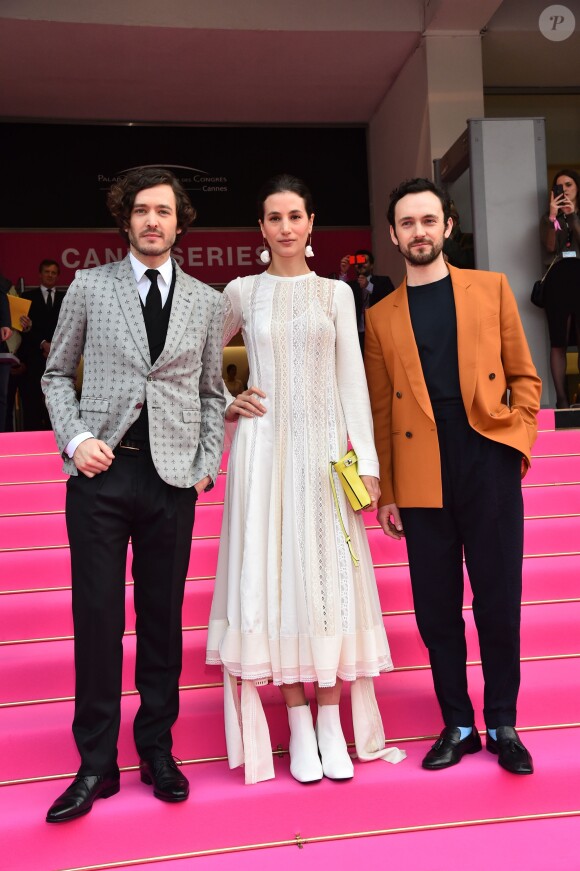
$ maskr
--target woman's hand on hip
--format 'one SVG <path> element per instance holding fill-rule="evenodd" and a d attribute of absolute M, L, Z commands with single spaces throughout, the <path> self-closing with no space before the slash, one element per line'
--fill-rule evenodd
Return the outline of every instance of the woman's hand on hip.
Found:
<path fill-rule="evenodd" d="M 251 418 L 258 416 L 259 417 L 266 413 L 267 409 L 259 400 L 261 398 L 266 398 L 266 394 L 258 387 L 252 386 L 238 395 L 228 407 L 225 414 L 226 421 L 233 421 L 239 416 Z"/>

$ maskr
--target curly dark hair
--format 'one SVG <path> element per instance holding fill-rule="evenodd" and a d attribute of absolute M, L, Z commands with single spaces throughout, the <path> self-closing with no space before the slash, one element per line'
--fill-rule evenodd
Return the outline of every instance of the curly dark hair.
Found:
<path fill-rule="evenodd" d="M 414 178 L 403 182 L 391 192 L 390 199 L 387 211 L 387 218 L 390 225 L 395 229 L 395 208 L 397 203 L 404 197 L 409 194 L 420 193 L 428 191 L 434 193 L 439 199 L 441 203 L 444 215 L 444 220 L 446 224 L 450 216 L 451 206 L 451 201 L 449 195 L 430 180 L 426 178 Z"/>
<path fill-rule="evenodd" d="M 118 226 L 122 237 L 128 242 L 127 228 L 129 224 L 136 195 L 141 191 L 162 184 L 169 185 L 174 192 L 176 201 L 177 225 L 181 239 L 195 219 L 196 211 L 191 202 L 187 193 L 181 183 L 172 172 L 164 168 L 152 166 L 134 168 L 128 172 L 118 181 L 111 186 L 107 196 L 107 205 Z"/>

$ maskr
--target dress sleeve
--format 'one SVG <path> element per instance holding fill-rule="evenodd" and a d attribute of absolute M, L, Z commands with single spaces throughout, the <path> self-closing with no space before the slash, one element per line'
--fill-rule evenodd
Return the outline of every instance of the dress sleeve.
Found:
<path fill-rule="evenodd" d="M 348 436 L 358 458 L 358 474 L 379 477 L 379 465 L 373 438 L 373 425 L 368 390 L 357 330 L 355 307 L 352 290 L 348 285 L 340 281 L 335 281 L 333 310 L 336 330 L 336 371 L 339 395 L 346 421 Z"/>
<path fill-rule="evenodd" d="M 224 296 L 224 327 L 223 346 L 225 347 L 233 337 L 241 330 L 243 320 L 241 296 L 242 278 L 237 278 L 227 284 L 223 292 Z"/>

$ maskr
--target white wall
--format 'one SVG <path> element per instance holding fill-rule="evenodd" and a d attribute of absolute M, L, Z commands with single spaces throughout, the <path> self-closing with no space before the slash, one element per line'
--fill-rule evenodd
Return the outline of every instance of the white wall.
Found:
<path fill-rule="evenodd" d="M 375 257 L 377 274 L 388 274 L 396 285 L 404 275 L 404 263 L 389 237 L 386 213 L 390 192 L 404 179 L 419 176 L 432 176 L 428 98 L 426 49 L 423 41 L 409 60 L 371 120 L 368 133 L 371 222 L 373 229 L 373 250 Z"/>

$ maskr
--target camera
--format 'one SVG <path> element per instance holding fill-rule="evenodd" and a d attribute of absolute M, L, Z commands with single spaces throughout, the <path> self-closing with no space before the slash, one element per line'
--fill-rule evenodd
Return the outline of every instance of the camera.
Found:
<path fill-rule="evenodd" d="M 366 263 L 366 255 L 349 255 L 348 259 L 350 265 L 358 265 Z"/>

